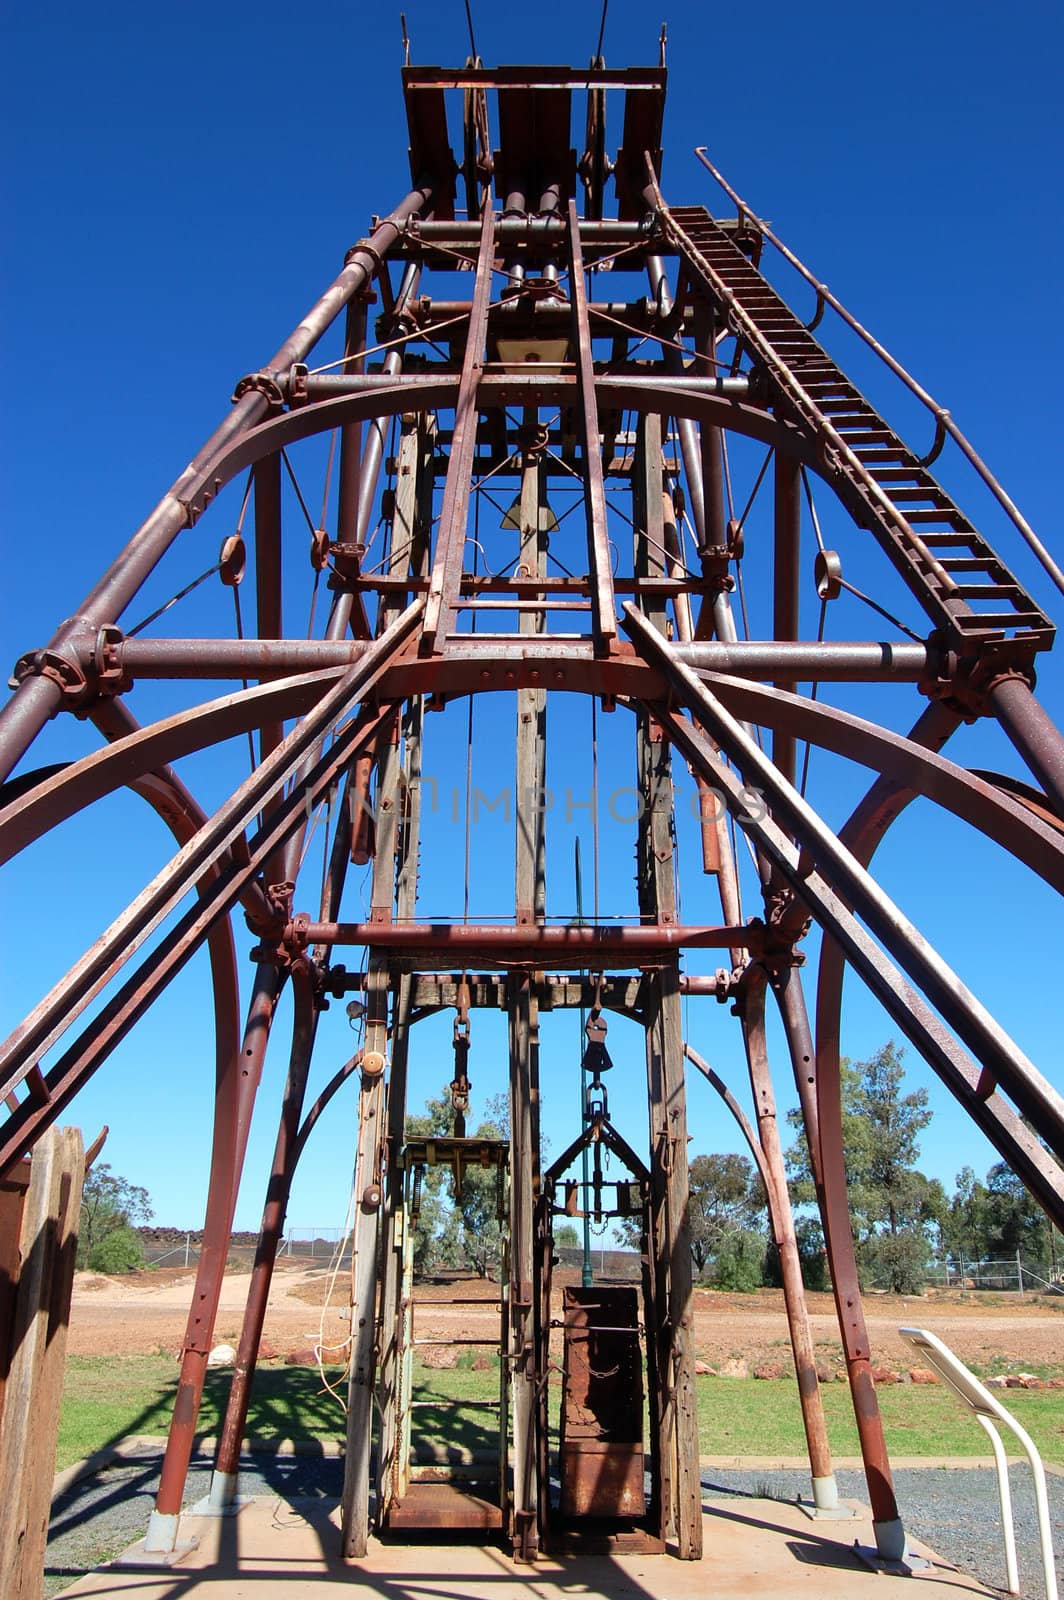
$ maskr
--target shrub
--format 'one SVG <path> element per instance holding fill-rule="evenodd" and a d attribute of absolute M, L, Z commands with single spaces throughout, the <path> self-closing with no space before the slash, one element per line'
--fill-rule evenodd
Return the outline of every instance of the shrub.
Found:
<path fill-rule="evenodd" d="M 88 1259 L 88 1265 L 91 1270 L 110 1274 L 135 1271 L 143 1267 L 145 1263 L 144 1251 L 140 1238 L 135 1229 L 127 1225 L 122 1225 L 109 1231 L 93 1248 Z"/>

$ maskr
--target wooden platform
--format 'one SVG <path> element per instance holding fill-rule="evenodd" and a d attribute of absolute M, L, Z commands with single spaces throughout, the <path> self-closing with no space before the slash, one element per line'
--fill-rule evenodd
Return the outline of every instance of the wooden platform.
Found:
<path fill-rule="evenodd" d="M 412 1484 L 401 1501 L 393 1502 L 388 1512 L 387 1531 L 448 1530 L 457 1532 L 499 1530 L 503 1525 L 502 1509 L 498 1503 L 475 1492 L 484 1485 L 449 1482 L 422 1482 Z"/>

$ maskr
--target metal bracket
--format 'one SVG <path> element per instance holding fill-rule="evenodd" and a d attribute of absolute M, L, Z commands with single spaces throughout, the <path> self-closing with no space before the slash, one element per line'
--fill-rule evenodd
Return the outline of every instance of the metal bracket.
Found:
<path fill-rule="evenodd" d="M 246 374 L 236 383 L 232 398 L 234 404 L 249 392 L 259 392 L 266 398 L 271 411 L 278 412 L 284 409 L 285 395 L 280 384 L 274 376 L 265 372 Z"/>

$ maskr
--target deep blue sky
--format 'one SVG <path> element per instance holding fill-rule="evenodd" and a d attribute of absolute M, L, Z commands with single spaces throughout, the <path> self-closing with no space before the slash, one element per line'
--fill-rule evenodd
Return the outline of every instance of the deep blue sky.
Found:
<path fill-rule="evenodd" d="M 4 262 L 3 513 L 8 568 L 0 620 L 6 661 L 48 638 L 224 412 L 236 377 L 264 361 L 337 269 L 347 246 L 407 188 L 398 9 L 266 2 L 252 6 L 40 8 L 8 19 L 3 101 Z M 1062 28 L 1057 7 L 896 5 L 873 13 L 837 3 L 798 7 L 773 2 L 750 10 L 671 7 L 664 191 L 673 201 L 726 208 L 689 152 L 703 142 L 736 187 L 954 414 L 1059 556 L 1057 380 L 1061 368 L 1058 77 Z M 1059 903 L 987 844 L 969 840 L 916 807 L 880 855 L 886 883 L 1055 1083 L 1063 1081 L 1055 1016 Z M 160 1221 L 197 1225 L 202 1199 L 210 1070 L 203 967 L 197 962 L 79 1100 L 74 1114 L 90 1136 L 107 1120 L 111 1164 L 152 1191 Z M 167 856 L 166 841 L 136 803 L 120 798 L 12 868 L 6 900 L 3 1011 L 14 1021 Z M 474 4 L 478 46 L 486 61 L 585 60 L 594 46 L 600 8 L 545 3 L 518 27 L 515 10 Z M 339 1225 L 347 1202 L 353 1105 L 346 1101 L 319 1133 L 289 1209 L 293 1225 Z M 925 1168 L 949 1182 L 964 1160 L 984 1169 L 993 1154 L 921 1068 L 912 1081 L 931 1085 L 937 1120 L 924 1139 Z M 545 1122 L 555 1152 L 573 1135 L 575 1022 L 545 1031 Z M 406 5 L 414 62 L 459 63 L 467 50 L 461 4 Z M 284 1062 L 283 1021 L 263 1089 L 237 1224 L 256 1225 Z M 611 65 L 656 61 L 658 15 L 612 0 L 604 49 Z M 236 511 L 219 508 L 150 596 L 162 600 L 210 562 Z M 715 1008 L 688 1017 L 692 1040 L 741 1086 L 735 1024 Z M 812 792 L 837 823 L 864 781 L 840 762 L 814 759 Z M 631 839 L 603 828 L 602 909 L 627 907 Z M 639 1139 L 639 1045 L 616 1023 L 610 1035 L 621 1072 L 615 1099 Z M 853 983 L 844 1037 L 851 1055 L 868 1054 L 892 1030 Z M 453 909 L 460 831 L 426 867 L 425 910 Z M 957 739 L 959 760 L 1019 771 L 1005 740 L 981 727 Z M 92 730 L 67 720 L 50 728 L 34 760 L 59 760 L 95 747 Z M 1052 613 L 1061 608 L 1017 541 L 987 516 L 986 530 Z M 485 823 L 474 890 L 484 916 L 504 909 L 511 889 L 505 856 L 503 906 L 490 903 L 499 864 Z M 692 1151 L 729 1147 L 734 1137 L 694 1086 Z M 478 1095 L 498 1086 L 501 1038 L 484 1023 L 472 1061 Z M 214 589 L 173 622 L 194 632 L 228 625 Z M 866 612 L 844 600 L 831 622 L 835 637 L 881 636 Z M 602 724 L 603 770 L 624 783 L 626 727 Z M 415 1100 L 449 1076 L 446 1027 L 415 1082 Z M 354 1041 L 335 1014 L 318 1070 L 322 1082 Z M 189 781 L 209 801 L 228 780 L 216 762 L 190 763 Z M 509 728 L 486 711 L 477 770 L 486 789 L 494 776 L 491 738 Z M 1064 679 L 1056 660 L 1042 669 L 1041 697 L 1064 720 Z M 853 571 L 894 603 L 893 580 L 859 558 Z M 574 831 L 555 818 L 557 871 L 565 876 Z M 915 695 L 897 712 L 873 695 L 867 714 L 914 721 Z M 688 920 L 712 913 L 696 878 Z M 586 736 L 586 709 L 565 713 L 579 739 Z M 442 719 L 464 741 L 464 707 Z M 958 483 L 958 495 L 982 519 L 986 506 Z M 568 885 L 554 881 L 553 907 L 570 905 Z M 927 870 L 955 850 L 944 878 Z"/>

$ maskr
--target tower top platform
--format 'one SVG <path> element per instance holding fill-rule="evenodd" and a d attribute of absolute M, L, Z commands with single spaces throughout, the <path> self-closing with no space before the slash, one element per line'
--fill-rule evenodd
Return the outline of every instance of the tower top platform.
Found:
<path fill-rule="evenodd" d="M 523 65 L 488 68 L 473 63 L 459 69 L 409 65 L 402 70 L 409 131 L 411 176 L 416 184 L 432 183 L 437 220 L 453 218 L 461 176 L 468 215 L 479 215 L 485 191 L 492 186 L 500 209 L 537 212 L 545 198 L 551 211 L 577 197 L 586 218 L 602 219 L 609 177 L 614 179 L 617 219 L 632 221 L 644 215 L 645 155 L 649 151 L 657 173 L 661 166 L 661 138 L 667 78 L 665 66 L 607 69 L 600 61 L 586 68 Z M 614 158 L 608 154 L 607 97 L 611 90 L 624 95 L 621 141 Z M 573 131 L 583 109 L 583 137 Z"/>

